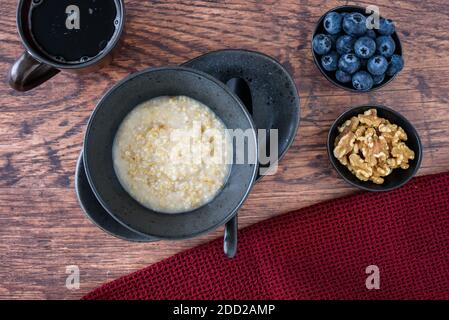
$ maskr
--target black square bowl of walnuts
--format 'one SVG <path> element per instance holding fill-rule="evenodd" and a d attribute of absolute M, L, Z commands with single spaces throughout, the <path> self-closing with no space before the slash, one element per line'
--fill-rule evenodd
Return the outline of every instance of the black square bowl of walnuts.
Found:
<path fill-rule="evenodd" d="M 341 6 L 328 11 L 318 22 L 312 37 L 312 50 L 315 64 L 326 78 L 335 85 L 346 90 L 357 92 L 369 92 L 381 88 L 393 80 L 404 67 L 404 62 L 401 43 L 396 31 L 395 25 L 392 20 L 380 17 L 378 27 L 374 25 L 365 8 L 356 6 Z"/>

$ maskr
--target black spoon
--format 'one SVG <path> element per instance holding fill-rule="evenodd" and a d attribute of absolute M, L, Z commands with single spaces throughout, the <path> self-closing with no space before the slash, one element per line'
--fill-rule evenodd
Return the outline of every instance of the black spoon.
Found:
<path fill-rule="evenodd" d="M 227 257 L 231 258 L 235 257 L 237 252 L 238 234 L 238 213 L 236 213 L 230 221 L 226 223 L 225 227 L 224 238 L 224 252 Z M 251 93 L 250 88 L 244 80 L 240 78 L 232 78 L 226 83 L 229 88 L 237 95 L 244 104 L 248 112 L 252 115 L 252 109 L 253 109 Z"/>

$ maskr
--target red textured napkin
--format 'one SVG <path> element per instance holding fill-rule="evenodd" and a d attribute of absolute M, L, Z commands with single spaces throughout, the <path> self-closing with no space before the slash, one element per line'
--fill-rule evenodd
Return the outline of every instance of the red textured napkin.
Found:
<path fill-rule="evenodd" d="M 178 254 L 166 260 L 106 284 L 86 295 L 83 299 L 449 299 L 449 173 L 417 178 L 399 190 L 386 193 L 365 193 L 319 204 L 267 220 L 239 231 L 239 256 L 233 260 L 223 257 L 222 238 Z M 365 272 L 368 265 L 377 265 L 380 271 L 380 289 L 368 290 L 364 284 L 368 276 Z"/>

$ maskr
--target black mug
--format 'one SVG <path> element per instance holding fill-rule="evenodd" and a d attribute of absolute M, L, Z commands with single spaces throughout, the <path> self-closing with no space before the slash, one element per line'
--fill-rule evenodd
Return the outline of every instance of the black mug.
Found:
<path fill-rule="evenodd" d="M 118 47 L 124 27 L 124 5 L 123 0 L 20 0 L 17 9 L 17 26 L 25 51 L 12 66 L 9 73 L 9 82 L 12 88 L 19 91 L 27 91 L 40 85 L 62 71 L 85 73 L 94 71 L 110 63 Z"/>

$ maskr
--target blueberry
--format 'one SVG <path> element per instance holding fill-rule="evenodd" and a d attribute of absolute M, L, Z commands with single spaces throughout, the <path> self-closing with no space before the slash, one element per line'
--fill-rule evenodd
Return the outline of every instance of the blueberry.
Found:
<path fill-rule="evenodd" d="M 393 76 L 402 70 L 404 66 L 404 61 L 402 57 L 402 56 L 397 55 L 393 55 L 390 62 L 386 74 L 387 72 L 387 75 L 392 77 Z"/>
<path fill-rule="evenodd" d="M 313 42 L 313 48 L 315 52 L 319 55 L 327 54 L 331 49 L 332 45 L 332 41 L 330 37 L 326 35 L 322 34 L 319 34 L 314 37 Z"/>
<path fill-rule="evenodd" d="M 391 35 L 395 32 L 395 25 L 393 21 L 389 19 L 387 19 L 381 18 L 379 22 L 379 27 L 378 31 L 380 35 L 390 36 Z"/>
<path fill-rule="evenodd" d="M 381 74 L 383 75 L 373 76 L 372 75 L 373 80 L 373 84 L 375 85 L 379 85 L 380 84 L 384 81 L 385 77 L 385 74 Z"/>
<path fill-rule="evenodd" d="M 347 35 L 342 35 L 344 36 L 339 37 L 336 42 L 336 49 L 339 54 L 344 54 L 352 52 L 353 50 L 356 39 L 351 36 Z"/>
<path fill-rule="evenodd" d="M 340 70 L 345 72 L 351 74 L 355 73 L 360 67 L 360 61 L 358 57 L 351 53 L 347 54 L 345 54 L 341 56 L 338 63 L 338 67 Z"/>
<path fill-rule="evenodd" d="M 379 76 L 385 73 L 388 67 L 388 62 L 386 58 L 382 56 L 375 56 L 370 59 L 369 59 L 367 67 L 368 71 L 373 75 Z"/>
<path fill-rule="evenodd" d="M 372 39 L 368 37 L 363 36 L 356 41 L 354 45 L 355 54 L 360 58 L 368 59 L 369 58 L 373 56 L 376 50 L 376 42 Z"/>
<path fill-rule="evenodd" d="M 362 35 L 367 31 L 366 22 L 366 18 L 363 14 L 359 13 L 351 13 L 347 15 L 346 15 L 343 20 L 343 28 L 346 33 L 350 35 Z"/>
<path fill-rule="evenodd" d="M 334 51 L 333 51 L 326 55 L 324 55 L 322 56 L 321 61 L 323 68 L 327 71 L 333 71 L 337 70 L 338 61 L 339 57 L 337 53 Z"/>
<path fill-rule="evenodd" d="M 363 91 L 367 91 L 371 89 L 373 85 L 373 79 L 371 75 L 368 72 L 364 71 L 359 71 L 352 76 L 352 81 L 353 87 L 357 90 Z"/>
<path fill-rule="evenodd" d="M 323 24 L 326 31 L 330 34 L 336 34 L 340 32 L 342 28 L 342 18 L 340 14 L 336 12 L 330 12 L 325 16 Z"/>
<path fill-rule="evenodd" d="M 394 40 L 389 36 L 381 36 L 376 39 L 377 49 L 378 53 L 383 56 L 387 58 L 391 57 L 394 54 L 396 47 Z"/>
<path fill-rule="evenodd" d="M 338 81 L 342 83 L 346 83 L 351 82 L 352 78 L 351 75 L 343 71 L 339 70 L 337 70 L 335 75 L 337 80 Z"/>
<path fill-rule="evenodd" d="M 365 33 L 365 36 L 370 38 L 374 40 L 376 40 L 377 36 L 376 32 L 374 30 L 370 29 Z"/>

